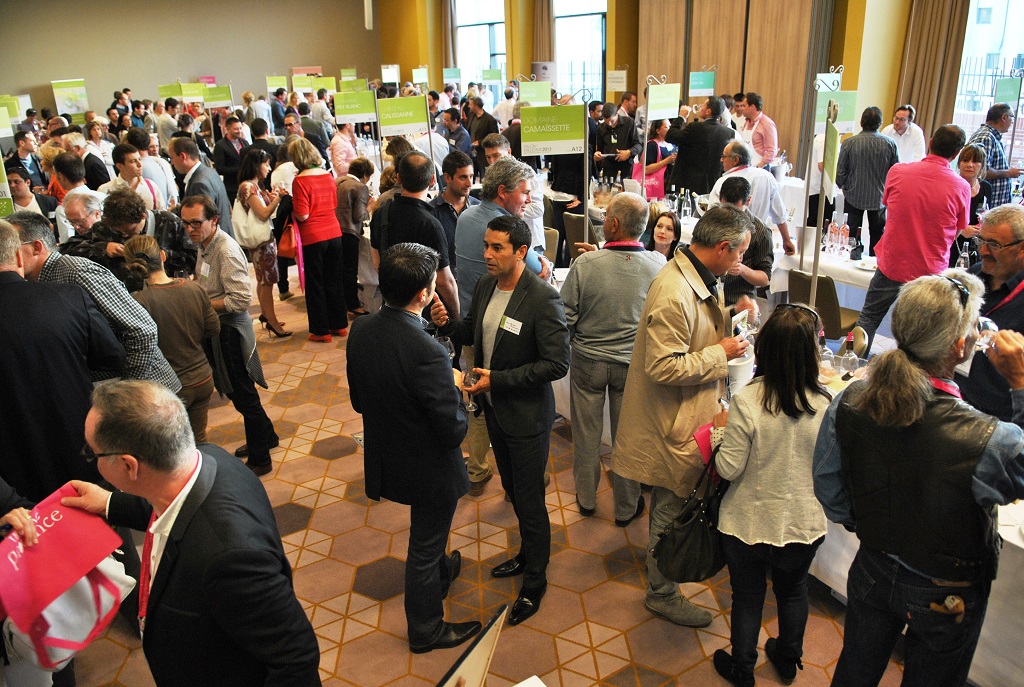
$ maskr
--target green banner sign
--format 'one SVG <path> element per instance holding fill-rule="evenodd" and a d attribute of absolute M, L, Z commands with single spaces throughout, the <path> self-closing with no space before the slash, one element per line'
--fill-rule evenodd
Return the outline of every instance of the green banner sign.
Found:
<path fill-rule="evenodd" d="M 336 122 L 340 124 L 347 123 L 370 122 L 377 121 L 376 104 L 376 95 L 373 91 L 369 91 L 364 88 L 362 91 L 352 92 L 339 91 L 335 96 L 335 106 Z"/>
<path fill-rule="evenodd" d="M 428 108 L 426 95 L 416 97 L 394 98 L 380 99 L 377 104 L 379 112 L 381 136 L 421 134 L 429 130 L 428 117 Z"/>
<path fill-rule="evenodd" d="M 827 107 L 830 100 L 834 100 L 839 109 L 835 125 L 840 134 L 854 133 L 859 122 L 860 114 L 857 110 L 857 91 L 817 91 L 815 115 L 815 134 L 825 133 Z"/>
<path fill-rule="evenodd" d="M 488 82 L 503 82 L 502 69 L 482 69 L 482 80 Z"/>
<path fill-rule="evenodd" d="M 358 78 L 356 79 L 339 81 L 337 92 L 342 93 L 362 92 L 367 90 L 368 87 L 366 78 Z"/>
<path fill-rule="evenodd" d="M 715 72 L 690 72 L 689 77 L 689 95 L 691 98 L 696 97 L 705 97 L 715 95 Z"/>
<path fill-rule="evenodd" d="M 226 84 L 225 86 L 206 86 L 204 96 L 204 103 L 210 107 L 229 107 L 233 105 L 233 100 L 231 86 Z"/>
<path fill-rule="evenodd" d="M 429 69 L 426 67 L 421 67 L 412 69 L 412 81 L 417 84 L 427 84 L 429 81 Z"/>
<path fill-rule="evenodd" d="M 288 89 L 288 83 L 287 76 L 266 76 L 266 82 L 268 94 L 272 94 L 279 88 Z"/>
<path fill-rule="evenodd" d="M 326 76 L 322 77 L 314 77 L 312 85 L 313 86 L 313 90 L 318 91 L 322 88 L 327 90 L 328 94 L 331 95 L 337 92 L 337 82 L 335 78 L 331 76 Z"/>
<path fill-rule="evenodd" d="M 823 191 L 829 198 L 833 194 L 837 170 L 839 137 L 839 132 L 836 126 L 830 121 L 825 121 L 825 145 L 823 159 L 823 170 L 822 181 Z"/>
<path fill-rule="evenodd" d="M 292 75 L 292 90 L 296 92 L 305 93 L 313 91 L 313 76 L 305 75 Z"/>
<path fill-rule="evenodd" d="M 180 99 L 182 94 L 180 84 L 174 83 L 175 84 L 159 85 L 158 88 L 158 95 L 161 100 L 168 98 L 175 98 Z"/>
<path fill-rule="evenodd" d="M 461 82 L 461 68 L 443 68 L 443 79 L 446 83 L 450 82 L 454 83 L 457 82 Z"/>
<path fill-rule="evenodd" d="M 562 106 L 523 107 L 521 111 L 522 153 L 526 155 L 583 153 L 588 114 L 586 105 L 570 105 Z"/>
<path fill-rule="evenodd" d="M 9 116 L 10 122 L 20 122 L 23 118 L 23 113 L 20 112 L 20 102 L 17 97 L 7 96 L 0 96 L 0 109 L 6 110 Z"/>
<path fill-rule="evenodd" d="M 204 102 L 206 85 L 207 84 L 201 83 L 181 83 L 182 99 L 185 102 Z"/>
<path fill-rule="evenodd" d="M 2 165 L 0 165 L 0 217 L 6 217 L 14 212 L 14 205 L 7 179 L 6 172 Z M 6 108 L 0 108 L 0 137 L 6 138 L 13 137 L 12 124 Z"/>
<path fill-rule="evenodd" d="M 994 103 L 1009 103 L 1015 114 L 1017 104 L 1020 98 L 1022 78 L 1018 77 L 1012 78 L 1002 78 L 996 79 L 994 94 Z"/>
<path fill-rule="evenodd" d="M 546 81 L 524 81 L 520 83 L 520 101 L 523 105 L 542 106 L 549 106 L 551 101 L 551 83 Z"/>
<path fill-rule="evenodd" d="M 648 105 L 648 120 L 667 118 L 674 118 L 679 116 L 681 84 L 658 84 L 649 86 Z"/>
<path fill-rule="evenodd" d="M 65 80 L 51 81 L 56 105 L 56 111 L 62 113 L 83 113 L 89 110 L 88 98 L 84 79 Z"/>
<path fill-rule="evenodd" d="M 357 68 L 342 68 L 340 71 L 342 81 L 354 80 L 358 78 L 357 75 Z"/>

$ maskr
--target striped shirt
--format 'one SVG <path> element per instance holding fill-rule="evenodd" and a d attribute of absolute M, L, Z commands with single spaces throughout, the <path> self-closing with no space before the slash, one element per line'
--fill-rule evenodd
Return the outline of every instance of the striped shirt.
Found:
<path fill-rule="evenodd" d="M 40 271 L 39 280 L 44 282 L 71 283 L 80 285 L 90 296 L 107 321 L 126 353 L 125 364 L 122 374 L 122 378 L 155 380 L 177 393 L 181 388 L 181 383 L 159 348 L 157 326 L 147 311 L 133 299 L 122 283 L 105 267 L 85 258 L 62 255 L 59 251 L 52 251 Z"/>
<path fill-rule="evenodd" d="M 886 177 L 890 168 L 899 163 L 899 153 L 895 142 L 890 138 L 876 132 L 863 131 L 846 140 L 841 148 L 837 168 L 836 185 L 843 190 L 846 204 L 861 210 L 880 210 Z"/>
<path fill-rule="evenodd" d="M 221 229 L 217 229 L 208 245 L 200 248 L 195 271 L 195 279 L 205 290 L 211 301 L 223 299 L 225 312 L 230 313 L 238 313 L 245 312 L 251 304 L 252 294 L 248 271 L 248 263 L 244 253 L 238 244 Z"/>
<path fill-rule="evenodd" d="M 771 230 L 755 216 L 750 215 L 752 227 L 750 243 L 741 261 L 747 268 L 764 272 L 770 280 L 774 259 L 774 251 Z M 741 276 L 733 276 L 728 274 L 722 277 L 724 288 L 724 296 L 726 305 L 733 305 L 743 294 L 755 299 L 757 288 Z"/>
<path fill-rule="evenodd" d="M 996 171 L 1007 170 L 1009 166 L 1001 139 L 1001 133 L 987 123 L 983 123 L 979 129 L 967 140 L 967 145 L 977 145 L 983 147 L 987 153 L 987 168 Z M 1012 180 L 1008 178 L 1000 178 L 996 179 L 989 179 L 993 189 L 993 207 L 1011 202 L 1012 192 Z"/>

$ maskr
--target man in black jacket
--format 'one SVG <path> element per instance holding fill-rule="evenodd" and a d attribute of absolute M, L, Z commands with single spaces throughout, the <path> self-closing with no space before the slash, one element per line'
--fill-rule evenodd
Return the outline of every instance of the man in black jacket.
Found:
<path fill-rule="evenodd" d="M 698 194 L 705 194 L 711 191 L 715 183 L 723 174 L 722 156 L 725 146 L 735 135 L 734 129 L 720 124 L 719 118 L 724 111 L 725 105 L 722 99 L 716 96 L 709 96 L 698 111 L 702 120 L 686 124 L 684 118 L 676 118 L 665 137 L 666 141 L 677 146 L 677 161 L 667 182 L 678 191 L 686 189 Z"/>
<path fill-rule="evenodd" d="M 634 120 L 616 110 L 614 104 L 606 103 L 602 109 L 603 120 L 598 126 L 598 131 L 593 155 L 595 163 L 602 171 L 605 178 L 613 181 L 619 174 L 623 180 L 631 178 L 633 158 L 641 153 L 641 144 L 637 135 Z"/>

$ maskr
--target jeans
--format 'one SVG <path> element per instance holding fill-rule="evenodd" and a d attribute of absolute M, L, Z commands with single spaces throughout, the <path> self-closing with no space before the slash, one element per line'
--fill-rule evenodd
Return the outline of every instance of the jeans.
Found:
<path fill-rule="evenodd" d="M 912 572 L 887 555 L 862 544 L 850 569 L 848 580 L 848 604 L 845 622 L 844 643 L 832 683 L 833 687 L 877 685 L 886 669 L 893 648 L 903 629 L 907 626 L 902 687 L 957 687 L 965 685 L 984 620 L 991 583 L 986 581 L 961 587 L 940 584 Z M 949 595 L 963 598 L 965 613 L 959 623 L 956 615 L 935 612 L 931 604 L 942 605 Z"/>
<path fill-rule="evenodd" d="M 404 603 L 407 620 L 409 643 L 414 646 L 422 646 L 435 641 L 444 629 L 443 618 L 444 610 L 442 596 L 447 588 L 451 573 L 445 551 L 457 500 L 414 504 L 410 508 L 410 530 L 405 575 L 405 594 Z"/>
<path fill-rule="evenodd" d="M 876 269 L 869 285 L 864 304 L 856 324 L 863 328 L 868 336 L 868 345 L 867 352 L 869 354 L 875 333 L 898 296 L 903 283 L 890 279 L 883 274 L 880 269 Z"/>
<path fill-rule="evenodd" d="M 648 552 L 652 550 L 666 527 L 679 515 L 685 499 L 678 496 L 670 490 L 663 487 L 654 486 L 650 494 L 649 527 L 649 535 Z M 647 598 L 651 600 L 659 599 L 664 600 L 679 599 L 679 585 L 665 578 L 658 568 L 653 556 L 648 553 L 646 563 L 648 578 L 646 593 Z"/>
<path fill-rule="evenodd" d="M 334 330 L 347 329 L 347 316 L 343 283 L 343 244 L 340 236 L 329 240 L 302 246 L 306 280 L 306 294 L 307 316 L 310 334 L 325 335 Z"/>
<path fill-rule="evenodd" d="M 487 452 L 490 446 L 490 438 L 488 432 L 486 419 L 482 410 L 468 412 L 468 425 L 467 437 L 469 456 L 467 463 L 467 469 L 471 483 L 483 481 L 492 475 L 492 470 L 487 459 Z M 466 360 L 466 370 L 473 368 L 474 354 L 474 346 L 461 346 Z M 479 407 L 482 402 L 478 397 L 476 401 Z"/>
<path fill-rule="evenodd" d="M 577 499 L 583 508 L 594 508 L 596 504 L 596 493 L 601 474 L 600 448 L 603 431 L 603 412 L 606 393 L 608 397 L 612 439 L 614 443 L 629 364 L 596 360 L 573 350 L 571 354 L 570 375 L 570 403 L 574 450 L 573 470 Z M 628 520 L 635 513 L 640 496 L 640 483 L 623 478 L 612 472 L 615 519 Z"/>
<path fill-rule="evenodd" d="M 848 223 L 851 237 L 856 236 L 860 241 L 861 230 L 863 223 L 863 216 L 866 211 L 868 216 L 869 232 L 869 248 L 871 257 L 875 255 L 875 247 L 883 235 L 886 219 L 886 211 L 884 207 L 877 210 L 865 210 L 856 208 L 846 202 L 844 209 L 848 216 Z"/>
<path fill-rule="evenodd" d="M 795 660 L 802 658 L 802 645 L 808 614 L 807 578 L 810 565 L 824 536 L 810 544 L 792 543 L 779 547 L 761 543 L 752 545 L 724 533 L 721 538 L 730 576 L 732 592 L 731 629 L 732 657 L 744 673 L 752 673 L 757 661 L 756 647 L 761 626 L 763 607 L 767 589 L 766 574 L 770 569 L 778 610 L 779 633 L 778 642 L 780 656 Z"/>
<path fill-rule="evenodd" d="M 518 519 L 522 543 L 518 556 L 525 564 L 523 588 L 533 589 L 546 585 L 546 568 L 550 559 L 551 537 L 550 524 L 545 498 L 544 477 L 548 461 L 550 440 L 550 429 L 537 435 L 523 437 L 510 435 L 503 432 L 493 414 L 493 409 L 485 406 L 486 422 L 503 488 L 508 495 Z"/>
<path fill-rule="evenodd" d="M 343 272 L 342 279 L 346 306 L 349 311 L 358 310 L 361 306 L 359 295 L 358 277 L 359 259 L 359 237 L 353 234 L 342 233 Z"/>
<path fill-rule="evenodd" d="M 247 370 L 243 359 L 239 334 L 233 327 L 223 326 L 220 333 L 222 349 L 229 379 L 233 390 L 227 395 L 235 408 L 243 417 L 246 441 L 249 452 L 248 464 L 255 466 L 269 465 L 271 462 L 269 445 L 277 435 L 272 424 L 263 407 L 254 383 Z"/>

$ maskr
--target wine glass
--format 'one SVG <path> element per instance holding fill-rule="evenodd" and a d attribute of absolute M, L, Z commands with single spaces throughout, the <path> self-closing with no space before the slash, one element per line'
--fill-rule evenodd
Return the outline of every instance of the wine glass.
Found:
<path fill-rule="evenodd" d="M 473 386 L 479 379 L 479 375 L 471 369 L 469 369 L 464 373 L 463 382 L 463 388 L 467 389 Z M 474 400 L 472 395 L 467 394 L 467 398 L 466 409 L 469 411 L 475 411 L 478 407 Z"/>
<path fill-rule="evenodd" d="M 977 328 L 978 330 L 978 338 L 976 342 L 976 349 L 979 351 L 985 351 L 994 347 L 996 334 L 998 333 L 999 329 L 998 325 L 989 318 L 983 316 L 978 318 Z"/>
<path fill-rule="evenodd" d="M 437 340 L 445 349 L 447 353 L 450 360 L 454 360 L 455 354 L 455 348 L 453 343 L 449 337 L 441 335 L 437 335 Z"/>

